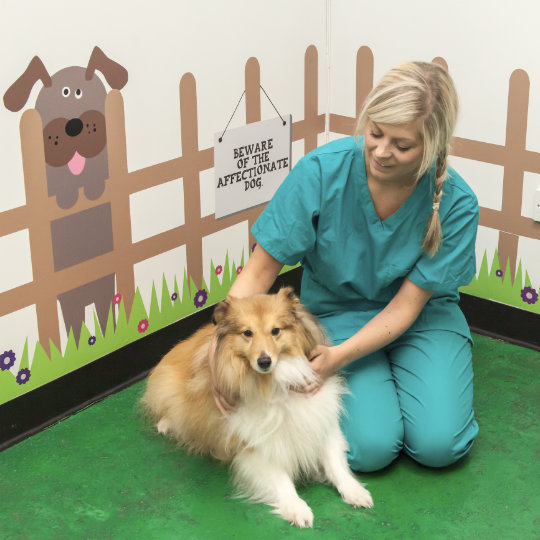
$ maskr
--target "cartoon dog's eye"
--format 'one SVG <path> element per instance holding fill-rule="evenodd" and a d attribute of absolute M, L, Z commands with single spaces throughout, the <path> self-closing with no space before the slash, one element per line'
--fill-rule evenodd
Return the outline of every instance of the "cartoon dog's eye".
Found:
<path fill-rule="evenodd" d="M 81 89 L 76 89 L 75 91 L 75 95 L 76 99 L 81 99 L 82 95 L 83 94 Z"/>
<path fill-rule="evenodd" d="M 280 328 L 274 328 L 271 330 L 271 334 L 274 336 L 275 336 L 279 335 L 280 331 Z"/>
<path fill-rule="evenodd" d="M 248 329 L 243 332 L 243 335 L 248 338 L 253 336 L 253 332 L 252 331 Z"/>
<path fill-rule="evenodd" d="M 68 97 L 70 94 L 70 88 L 68 87 L 64 87 L 62 90 L 62 94 L 64 97 Z"/>

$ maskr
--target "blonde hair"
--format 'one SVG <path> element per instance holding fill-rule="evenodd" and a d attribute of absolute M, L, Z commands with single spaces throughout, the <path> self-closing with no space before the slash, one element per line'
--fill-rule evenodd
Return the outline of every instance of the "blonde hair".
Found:
<path fill-rule="evenodd" d="M 398 125 L 419 121 L 420 135 L 424 144 L 422 160 L 417 175 L 417 182 L 434 164 L 433 185 L 433 203 L 432 212 L 429 218 L 425 235 L 421 245 L 422 250 L 432 256 L 437 252 L 442 243 L 442 232 L 438 210 L 443 193 L 442 188 L 447 175 L 447 162 L 452 134 L 455 126 L 458 108 L 458 99 L 453 82 L 447 71 L 438 64 L 423 62 L 409 62 L 395 67 L 386 73 L 378 84 L 368 95 L 360 112 L 355 131 L 355 136 L 362 135 L 369 120 L 383 124 Z"/>

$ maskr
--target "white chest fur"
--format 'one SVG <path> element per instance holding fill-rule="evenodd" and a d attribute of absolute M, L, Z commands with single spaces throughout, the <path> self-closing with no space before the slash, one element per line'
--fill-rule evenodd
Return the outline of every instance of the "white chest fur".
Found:
<path fill-rule="evenodd" d="M 270 462 L 281 464 L 293 478 L 301 474 L 312 475 L 318 473 L 321 457 L 324 453 L 330 437 L 335 437 L 339 427 L 339 417 L 341 410 L 341 395 L 343 391 L 343 385 L 339 377 L 330 377 L 316 394 L 303 394 L 286 387 L 274 393 L 270 398 L 254 400 L 244 404 L 229 418 L 230 433 L 239 437 L 246 445 L 247 450 L 255 451 Z"/>

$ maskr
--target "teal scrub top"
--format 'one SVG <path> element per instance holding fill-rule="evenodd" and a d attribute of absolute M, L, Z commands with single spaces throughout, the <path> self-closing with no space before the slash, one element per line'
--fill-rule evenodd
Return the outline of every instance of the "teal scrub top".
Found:
<path fill-rule="evenodd" d="M 453 169 L 449 168 L 439 209 L 443 238 L 442 246 L 433 258 L 423 252 L 420 247 L 432 209 L 432 196 L 434 167 L 423 176 L 413 192 L 396 212 L 383 221 L 378 217 L 367 184 L 362 138 L 346 137 L 317 148 L 302 158 L 289 174 L 252 228 L 256 241 L 273 257 L 284 264 L 293 265 L 300 261 L 303 268 L 301 299 L 308 309 L 319 317 L 334 341 L 349 338 L 386 306 L 398 291 L 405 277 L 417 285 L 434 292 L 410 330 L 451 330 L 471 339 L 468 325 L 458 305 L 459 298 L 458 287 L 468 284 L 476 273 L 475 244 L 479 213 L 476 196 L 466 183 Z"/>

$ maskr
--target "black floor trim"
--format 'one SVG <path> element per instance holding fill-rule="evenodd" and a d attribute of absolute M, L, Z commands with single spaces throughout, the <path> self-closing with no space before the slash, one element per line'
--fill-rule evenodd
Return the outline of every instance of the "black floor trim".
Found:
<path fill-rule="evenodd" d="M 536 350 L 540 351 L 540 315 L 504 304 L 465 294 L 461 294 L 460 306 L 466 317 L 472 331 L 484 335 Z"/>

